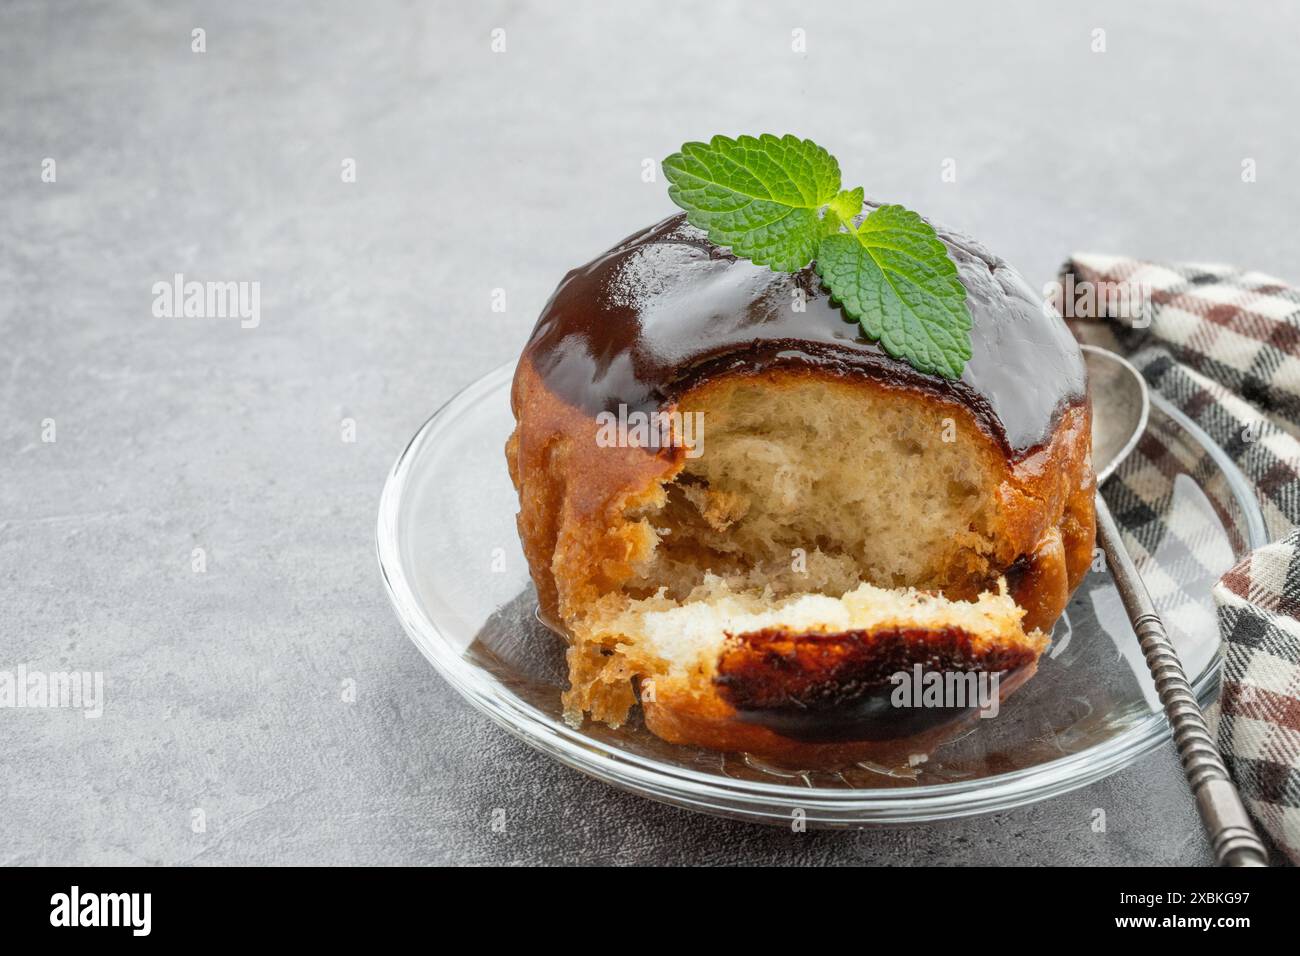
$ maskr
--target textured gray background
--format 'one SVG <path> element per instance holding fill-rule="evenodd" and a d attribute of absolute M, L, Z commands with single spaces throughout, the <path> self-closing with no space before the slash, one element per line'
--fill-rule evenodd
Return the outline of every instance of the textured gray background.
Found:
<path fill-rule="evenodd" d="M 378 493 L 391 462 L 427 414 L 459 388 L 516 353 L 562 272 L 671 209 L 662 184 L 641 182 L 641 161 L 715 132 L 796 131 L 832 148 L 850 181 L 983 238 L 1041 284 L 1072 249 L 1237 261 L 1286 276 L 1296 275 L 1299 130 L 1288 104 L 1300 82 L 1295 13 L 1255 4 L 870 4 L 617 3 L 309 4 L 62 3 L 33 0 L 0 6 L 0 583 L 0 666 L 105 671 L 108 703 L 99 721 L 68 711 L 0 710 L 0 863 L 696 862 L 701 863 L 1205 863 L 1208 853 L 1169 747 L 1094 787 L 1028 809 L 973 821 L 884 831 L 800 834 L 703 818 L 616 792 L 529 751 L 468 709 L 404 637 L 384 598 L 371 549 Z M 151 284 L 172 275 L 262 282 L 262 324 L 153 318 Z M 207 29 L 207 53 L 190 53 L 191 28 Z M 489 52 L 492 28 L 506 28 L 508 53 Z M 342 158 L 357 158 L 358 183 L 340 182 Z M 1242 158 L 1258 160 L 1259 182 L 1241 183 Z M 57 159 L 58 183 L 40 182 L 42 158 Z M 191 572 L 191 548 L 207 549 L 208 573 Z M 507 288 L 508 312 L 489 310 L 492 288 Z M 1092 28 L 1107 29 L 1107 53 L 1090 52 Z M 1090 831 L 1092 808 L 1108 811 L 1108 833 Z M 807 54 L 790 52 L 793 28 L 807 30 Z M 341 418 L 357 420 L 356 443 L 340 441 Z M 40 442 L 42 419 L 57 420 L 57 443 Z M 940 182 L 944 158 L 957 160 L 958 183 Z M 506 832 L 491 831 L 492 807 L 507 810 Z M 192 809 L 206 811 L 207 832 L 191 832 Z M 339 700 L 346 678 L 357 682 L 356 703 Z"/>

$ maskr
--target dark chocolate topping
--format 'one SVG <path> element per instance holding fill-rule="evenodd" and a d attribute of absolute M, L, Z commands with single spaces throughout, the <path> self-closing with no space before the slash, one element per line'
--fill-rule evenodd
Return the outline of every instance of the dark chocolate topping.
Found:
<path fill-rule="evenodd" d="M 710 243 L 704 233 L 677 214 L 634 236 L 564 278 L 544 310 L 524 352 L 550 389 L 568 403 L 594 414 L 626 405 L 628 410 L 654 411 L 674 402 L 689 386 L 721 371 L 816 366 L 836 374 L 859 375 L 952 398 L 969 408 L 1009 454 L 1021 454 L 1045 442 L 1063 408 L 1084 399 L 1086 378 L 1081 352 L 1061 318 L 1045 314 L 1041 299 L 1014 269 L 969 239 L 937 229 L 958 268 L 973 321 L 973 354 L 959 381 L 925 374 L 888 355 L 835 305 L 811 267 L 788 275 L 738 259 Z M 803 290 L 804 310 L 796 311 L 797 290 Z"/>
<path fill-rule="evenodd" d="M 735 708 L 739 721 L 760 725 L 791 739 L 807 742 L 902 739 L 937 728 L 973 713 L 980 705 L 976 700 L 950 701 L 951 706 L 929 706 L 920 699 L 921 686 L 914 686 L 915 696 L 906 707 L 894 704 L 895 674 L 937 674 L 942 682 L 950 675 L 998 674 L 1000 683 L 1035 663 L 1036 652 L 1025 646 L 979 646 L 969 633 L 955 626 L 935 629 L 899 628 L 795 635 L 777 628 L 738 635 L 720 657 L 714 683 L 723 697 Z"/>

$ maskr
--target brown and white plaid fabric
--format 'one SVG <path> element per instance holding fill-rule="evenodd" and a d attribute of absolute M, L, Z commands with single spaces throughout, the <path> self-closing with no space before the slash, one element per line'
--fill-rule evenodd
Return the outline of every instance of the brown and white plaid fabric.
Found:
<path fill-rule="evenodd" d="M 1163 264 L 1110 256 L 1077 254 L 1061 269 L 1065 290 L 1092 288 L 1091 302 L 1122 304 L 1070 322 L 1082 340 L 1112 348 L 1129 357 L 1151 386 L 1192 419 L 1229 454 L 1256 489 L 1271 544 L 1252 552 L 1212 586 L 1225 652 L 1220 702 L 1211 715 L 1225 759 L 1248 807 L 1282 853 L 1300 863 L 1300 290 L 1270 276 L 1216 264 Z M 1206 495 L 1219 507 L 1227 507 L 1226 496 L 1213 487 L 1212 463 L 1182 460 L 1169 465 L 1170 448 L 1156 435 L 1149 435 L 1104 491 L 1138 554 L 1148 554 L 1164 536 L 1161 475 L 1176 471 L 1207 479 Z M 1125 307 L 1123 294 L 1138 290 L 1145 295 L 1143 310 Z"/>

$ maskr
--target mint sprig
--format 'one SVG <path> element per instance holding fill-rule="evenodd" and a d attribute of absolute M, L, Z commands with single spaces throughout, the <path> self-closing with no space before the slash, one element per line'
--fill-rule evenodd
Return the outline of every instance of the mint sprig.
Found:
<path fill-rule="evenodd" d="M 871 212 L 856 230 L 828 235 L 819 245 L 815 269 L 831 291 L 832 298 L 858 321 L 865 333 L 893 356 L 904 359 L 920 371 L 957 379 L 971 356 L 971 317 L 966 304 L 966 292 L 943 243 L 937 237 L 934 229 L 916 214 L 898 205 L 885 205 Z"/>
<path fill-rule="evenodd" d="M 839 163 L 824 148 L 795 136 L 714 136 L 708 144 L 692 142 L 662 162 L 672 199 L 715 244 L 730 248 L 732 254 L 785 273 L 800 270 L 812 261 L 832 297 L 887 353 L 926 373 L 957 379 L 971 356 L 971 317 L 956 266 L 933 228 L 915 213 L 895 204 L 877 208 L 855 226 L 863 207 L 864 189 L 841 190 Z"/>
<path fill-rule="evenodd" d="M 825 149 L 790 135 L 780 138 L 766 133 L 761 137 L 742 136 L 735 140 L 716 135 L 709 144 L 688 143 L 662 163 L 670 183 L 669 196 L 688 213 L 691 223 L 706 231 L 714 244 L 729 247 L 734 254 L 779 271 L 797 271 L 813 258 L 820 235 L 820 210 L 834 199 L 840 188 L 840 167 Z"/>

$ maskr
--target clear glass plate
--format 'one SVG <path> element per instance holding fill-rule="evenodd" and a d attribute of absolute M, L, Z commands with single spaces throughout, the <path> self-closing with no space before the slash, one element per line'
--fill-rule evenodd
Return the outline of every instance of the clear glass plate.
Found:
<path fill-rule="evenodd" d="M 1169 732 L 1140 652 L 1113 587 L 1104 571 L 1091 574 L 1073 598 L 1034 677 L 1009 700 L 997 720 L 976 721 L 972 730 L 902 767 L 865 764 L 835 773 L 774 768 L 756 759 L 665 744 L 634 719 L 617 731 L 591 722 L 576 730 L 561 720 L 559 697 L 566 682 L 562 641 L 537 620 L 535 596 L 515 529 L 516 500 L 502 452 L 513 423 L 508 401 L 513 364 L 498 368 L 454 397 L 422 427 L 396 462 L 381 496 L 377 542 L 379 564 L 397 615 L 413 641 L 447 682 L 477 708 L 514 735 L 569 766 L 635 793 L 694 810 L 765 822 L 787 822 L 800 811 L 810 824 L 849 826 L 942 819 L 1003 810 L 1063 793 L 1111 774 L 1161 744 Z M 1159 522 L 1148 521 L 1130 540 L 1203 704 L 1216 694 L 1220 644 L 1209 586 L 1247 551 L 1266 542 L 1262 516 L 1245 478 L 1196 425 L 1155 394 L 1148 435 L 1169 449 L 1159 470 L 1132 458 L 1134 473 L 1116 475 L 1122 481 L 1151 482 L 1140 470 L 1158 471 L 1168 486 Z"/>

